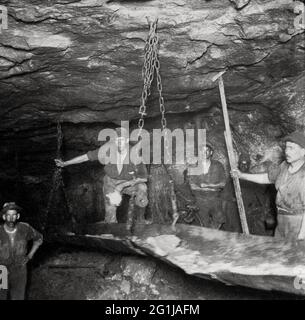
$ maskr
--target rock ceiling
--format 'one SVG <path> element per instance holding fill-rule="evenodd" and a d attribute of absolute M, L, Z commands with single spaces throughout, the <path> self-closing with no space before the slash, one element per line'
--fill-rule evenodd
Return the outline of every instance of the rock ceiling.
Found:
<path fill-rule="evenodd" d="M 208 109 L 220 103 L 217 85 L 211 78 L 218 72 L 226 68 L 228 73 L 224 77 L 229 108 L 233 110 L 268 109 L 281 119 L 287 119 L 295 125 L 305 125 L 303 106 L 304 106 L 305 53 L 304 29 L 295 27 L 295 23 L 298 13 L 294 12 L 295 1 L 289 0 L 185 0 L 119 1 L 93 0 L 1 0 L 8 9 L 8 28 L 0 33 L 0 114 L 2 119 L 0 130 L 37 127 L 41 123 L 60 119 L 65 122 L 78 123 L 111 122 L 137 118 L 142 86 L 141 72 L 143 63 L 143 51 L 149 28 L 148 22 L 158 18 L 158 32 L 160 40 L 160 58 L 166 108 L 169 113 L 180 113 Z M 149 116 L 158 115 L 157 97 L 154 92 L 149 104 Z"/>

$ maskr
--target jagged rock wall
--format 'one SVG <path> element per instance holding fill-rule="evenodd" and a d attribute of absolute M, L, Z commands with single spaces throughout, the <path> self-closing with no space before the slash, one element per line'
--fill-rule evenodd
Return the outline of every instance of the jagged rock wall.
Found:
<path fill-rule="evenodd" d="M 122 120 L 132 120 L 134 126 L 137 118 L 142 86 L 141 71 L 143 63 L 143 51 L 149 28 L 147 18 L 151 21 L 158 17 L 158 31 L 160 42 L 160 56 L 164 95 L 170 128 L 194 126 L 200 122 L 216 145 L 216 157 L 227 165 L 227 160 L 223 136 L 223 125 L 218 88 L 211 78 L 218 72 L 226 68 L 227 72 L 224 77 L 231 122 L 237 151 L 250 151 L 253 167 L 267 160 L 278 161 L 282 154 L 277 140 L 285 133 L 299 127 L 304 129 L 304 94 L 305 68 L 304 53 L 305 45 L 303 29 L 295 27 L 295 19 L 299 16 L 294 10 L 295 2 L 291 0 L 255 0 L 239 1 L 235 0 L 119 1 L 93 0 L 72 1 L 68 0 L 7 0 L 0 2 L 9 8 L 8 28 L 0 33 L 0 77 L 1 186 L 2 199 L 21 199 L 26 208 L 38 215 L 45 206 L 50 188 L 56 148 L 56 120 L 64 122 L 64 157 L 68 158 L 98 146 L 97 139 L 98 130 L 117 124 Z M 81 171 L 78 167 L 68 169 L 64 177 L 76 216 L 93 221 L 103 216 L 100 189 L 102 168 L 93 164 Z M 157 93 L 153 92 L 149 101 L 147 129 L 159 128 L 159 110 Z"/>

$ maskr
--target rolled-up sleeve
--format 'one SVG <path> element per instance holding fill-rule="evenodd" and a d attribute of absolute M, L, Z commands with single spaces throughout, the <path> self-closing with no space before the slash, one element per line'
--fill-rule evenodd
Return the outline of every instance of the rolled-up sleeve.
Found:
<path fill-rule="evenodd" d="M 271 183 L 275 183 L 276 180 L 280 172 L 280 166 L 278 165 L 273 164 L 271 165 L 270 165 L 267 171 L 268 176 L 269 180 Z"/>
<path fill-rule="evenodd" d="M 39 242 L 41 244 L 43 241 L 43 235 L 39 232 L 29 225 L 28 226 L 27 239 L 28 241 L 33 240 L 35 242 Z"/>
<path fill-rule="evenodd" d="M 99 149 L 100 151 L 99 147 L 98 149 L 87 152 L 87 154 L 89 161 L 98 161 L 99 157 L 98 159 Z"/>

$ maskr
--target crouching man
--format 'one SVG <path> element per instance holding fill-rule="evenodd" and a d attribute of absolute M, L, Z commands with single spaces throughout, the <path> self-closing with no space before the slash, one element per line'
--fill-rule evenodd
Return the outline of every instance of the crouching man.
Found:
<path fill-rule="evenodd" d="M 13 202 L 4 204 L 2 211 L 2 217 L 4 221 L 4 224 L 0 226 L 0 265 L 5 266 L 8 272 L 8 288 L 0 289 L 0 300 L 7 299 L 9 293 L 11 300 L 25 300 L 25 292 L 27 280 L 27 269 L 26 265 L 33 257 L 35 253 L 43 241 L 43 236 L 28 224 L 19 222 L 21 208 Z M 30 241 L 34 241 L 31 249 L 28 253 L 28 245 Z"/>
<path fill-rule="evenodd" d="M 106 163 L 104 169 L 105 175 L 103 179 L 103 191 L 105 207 L 105 223 L 117 223 L 117 218 L 116 214 L 117 208 L 121 203 L 122 199 L 122 194 L 126 194 L 130 196 L 130 206 L 134 204 L 138 222 L 146 222 L 144 217 L 147 204 L 148 206 L 147 189 L 147 170 L 144 163 L 134 164 L 128 157 L 128 150 L 129 144 L 128 131 L 121 127 L 116 129 L 117 136 L 114 140 L 116 153 L 112 162 Z M 63 161 L 55 158 L 56 165 L 60 167 L 64 167 L 89 161 L 99 161 L 103 163 L 102 155 L 99 148 L 82 155 L 74 158 L 68 161 Z"/>

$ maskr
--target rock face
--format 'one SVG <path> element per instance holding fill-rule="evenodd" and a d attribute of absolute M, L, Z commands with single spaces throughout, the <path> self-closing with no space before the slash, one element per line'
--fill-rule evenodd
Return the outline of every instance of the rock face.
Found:
<path fill-rule="evenodd" d="M 48 250 L 48 259 L 37 258 L 35 262 L 40 265 L 34 265 L 29 282 L 28 297 L 31 300 L 112 300 L 142 300 L 146 299 L 159 300 L 181 300 L 192 299 L 196 300 L 215 299 L 296 299 L 299 297 L 286 294 L 276 293 L 267 293 L 249 289 L 236 287 L 228 287 L 222 284 L 191 277 L 179 270 L 158 261 L 148 258 L 103 254 L 96 252 L 87 252 L 65 248 L 57 252 L 53 250 Z"/>
<path fill-rule="evenodd" d="M 0 36 L 0 115 L 2 120 L 0 125 L 1 139 L 1 197 L 21 200 L 26 208 L 37 215 L 45 206 L 51 185 L 51 177 L 56 147 L 56 120 L 63 122 L 64 135 L 64 157 L 69 158 L 98 146 L 97 139 L 98 129 L 116 125 L 122 120 L 134 121 L 139 117 L 138 111 L 143 83 L 141 75 L 144 56 L 143 51 L 149 28 L 148 22 L 158 18 L 159 54 L 169 128 L 199 125 L 206 128 L 217 148 L 215 157 L 228 164 L 223 136 L 223 123 L 217 85 L 211 78 L 221 70 L 228 70 L 224 77 L 231 122 L 237 151 L 248 150 L 254 166 L 267 160 L 278 161 L 282 155 L 277 141 L 283 134 L 298 127 L 304 130 L 304 93 L 305 69 L 304 52 L 305 48 L 304 29 L 299 17 L 305 12 L 294 10 L 297 5 L 302 9 L 302 2 L 289 0 L 250 0 L 246 1 L 220 0 L 203 1 L 197 0 L 108 1 L 104 0 L 7 0 L 2 2 L 8 9 L 8 29 L 2 29 Z M 93 164 L 82 172 L 77 168 L 69 168 L 65 177 L 74 212 L 80 219 L 99 220 L 102 215 L 103 204 L 99 192 L 101 184 L 101 167 Z M 148 106 L 148 129 L 159 128 L 159 110 L 157 93 L 153 90 Z"/>

